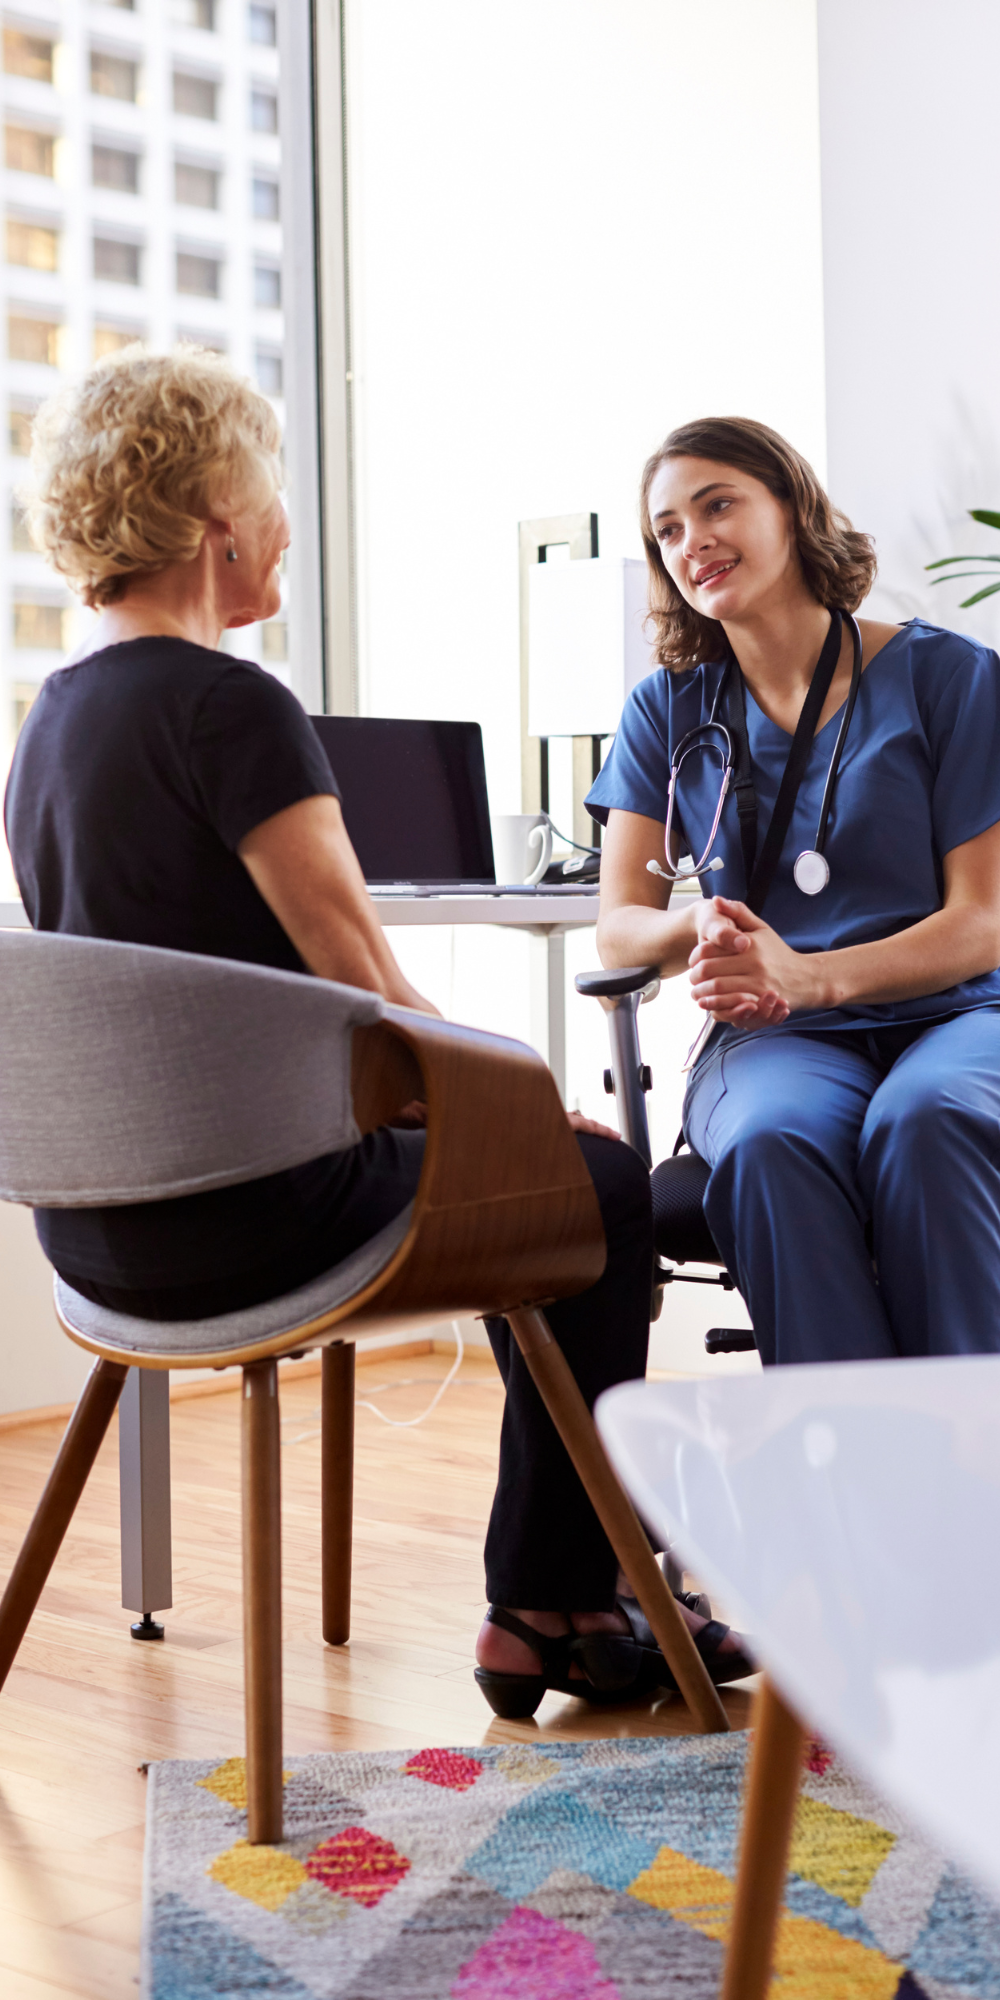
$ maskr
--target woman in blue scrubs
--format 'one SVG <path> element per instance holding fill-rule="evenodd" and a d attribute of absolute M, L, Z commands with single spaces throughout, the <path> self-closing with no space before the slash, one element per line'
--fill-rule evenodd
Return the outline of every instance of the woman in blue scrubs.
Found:
<path fill-rule="evenodd" d="M 777 434 L 745 420 L 704 420 L 675 431 L 645 467 L 641 519 L 660 667 L 631 693 L 612 750 L 587 803 L 606 827 L 598 945 L 606 966 L 658 964 L 666 976 L 687 971 L 697 1004 L 715 1024 L 690 1076 L 683 1121 L 688 1144 L 712 1167 L 704 1207 L 716 1243 L 747 1302 L 765 1364 L 993 1351 L 1000 1343 L 1000 658 L 983 645 L 915 619 L 901 627 L 860 619 L 863 669 L 836 781 L 825 851 L 830 880 L 818 894 L 804 894 L 792 874 L 796 857 L 815 846 L 826 775 L 852 680 L 853 641 L 848 619 L 762 915 L 750 911 L 735 788 L 728 791 L 712 852 L 724 865 L 701 875 L 702 898 L 669 909 L 670 883 L 647 866 L 663 863 L 668 780 L 677 744 L 711 715 L 725 676 L 741 673 L 760 855 L 800 713 L 836 611 L 853 612 L 871 588 L 873 547 L 835 511 L 806 462 Z M 700 750 L 684 760 L 676 788 L 672 857 L 704 854 L 720 796 L 720 757 Z"/>

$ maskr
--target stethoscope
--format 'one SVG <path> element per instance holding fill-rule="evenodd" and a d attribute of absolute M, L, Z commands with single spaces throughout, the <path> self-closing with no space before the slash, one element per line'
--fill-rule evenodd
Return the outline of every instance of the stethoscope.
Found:
<path fill-rule="evenodd" d="M 666 867 L 654 860 L 647 861 L 647 870 L 674 884 L 723 869 L 725 861 L 719 856 L 710 857 L 736 766 L 731 731 L 716 718 L 731 672 L 740 670 L 734 658 L 721 678 L 709 718 L 683 736 L 674 750 L 669 777 L 664 837 Z M 700 858 L 680 868 L 671 861 L 670 848 L 676 787 L 681 769 L 687 758 L 699 750 L 720 757 L 722 772 L 719 796 L 709 837 Z M 814 846 L 801 852 L 793 865 L 793 877 L 799 890 L 810 897 L 819 894 L 830 881 L 830 869 L 824 853 L 835 786 L 842 755 L 860 683 L 862 668 L 862 641 L 857 619 L 845 613 L 852 632 L 854 653 L 851 685 L 826 777 Z"/>

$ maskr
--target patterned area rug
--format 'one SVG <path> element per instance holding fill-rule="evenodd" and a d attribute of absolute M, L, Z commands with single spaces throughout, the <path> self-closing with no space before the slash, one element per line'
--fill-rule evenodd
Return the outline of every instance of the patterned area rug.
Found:
<path fill-rule="evenodd" d="M 284 1843 L 271 1849 L 247 1845 L 243 1761 L 161 1763 L 150 1770 L 143 1989 L 146 2000 L 209 2000 L 209 1996 L 280 1994 L 288 2000 L 620 2000 L 715 2000 L 733 1888 L 736 1838 L 747 1737 L 727 1736 L 321 1755 L 287 1759 Z M 790 2000 L 1000 2000 L 1000 1912 L 817 1744 L 807 1757 L 773 1991 Z"/>

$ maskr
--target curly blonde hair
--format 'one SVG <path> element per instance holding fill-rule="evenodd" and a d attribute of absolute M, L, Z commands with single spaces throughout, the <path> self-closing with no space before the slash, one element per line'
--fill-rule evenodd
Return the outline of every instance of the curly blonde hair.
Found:
<path fill-rule="evenodd" d="M 34 542 L 89 606 L 100 608 L 121 599 L 131 581 L 197 556 L 212 509 L 238 499 L 240 507 L 266 505 L 281 486 L 279 425 L 270 403 L 217 352 L 188 345 L 158 355 L 133 346 L 101 362 L 82 380 L 44 402 L 34 419 L 32 447 L 32 484 L 25 497 Z"/>
<path fill-rule="evenodd" d="M 801 567 L 808 588 L 822 606 L 853 613 L 870 591 L 877 569 L 872 538 L 855 530 L 845 515 L 833 506 L 809 463 L 780 435 L 761 423 L 741 418 L 698 419 L 675 429 L 645 463 L 640 490 L 640 523 L 649 571 L 649 620 L 655 633 L 654 654 L 660 665 L 677 672 L 718 656 L 723 637 L 718 621 L 702 616 L 687 603 L 666 570 L 649 512 L 649 491 L 659 467 L 669 459 L 688 456 L 722 463 L 754 476 L 780 501 L 789 504 Z"/>

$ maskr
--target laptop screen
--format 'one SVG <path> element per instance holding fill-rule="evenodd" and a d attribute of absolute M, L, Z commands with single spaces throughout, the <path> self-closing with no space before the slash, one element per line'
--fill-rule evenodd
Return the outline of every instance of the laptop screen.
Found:
<path fill-rule="evenodd" d="M 367 883 L 495 882 L 494 864 L 481 729 L 476 723 L 314 715 L 313 722 L 341 791 L 345 823 Z"/>

